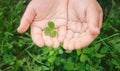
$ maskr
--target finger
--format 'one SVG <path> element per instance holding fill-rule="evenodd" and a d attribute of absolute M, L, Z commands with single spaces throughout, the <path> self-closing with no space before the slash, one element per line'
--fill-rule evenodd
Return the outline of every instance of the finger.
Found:
<path fill-rule="evenodd" d="M 60 28 L 59 26 L 58 33 L 58 39 L 60 43 L 63 43 L 64 40 L 66 35 L 67 30 L 66 32 L 66 27 L 65 26 L 61 26 Z"/>
<path fill-rule="evenodd" d="M 68 29 L 74 31 L 72 32 L 76 32 L 77 28 L 77 23 L 75 22 L 69 21 L 68 24 Z"/>
<path fill-rule="evenodd" d="M 81 38 L 76 38 L 75 41 L 75 49 L 78 49 L 88 46 L 96 37 L 90 34 L 86 34 L 82 36 L 79 37 Z"/>
<path fill-rule="evenodd" d="M 74 33 L 74 38 L 80 38 L 80 33 Z"/>
<path fill-rule="evenodd" d="M 53 41 L 52 37 L 48 36 L 50 35 L 45 35 L 43 30 L 43 38 L 46 46 L 53 46 Z"/>
<path fill-rule="evenodd" d="M 54 39 L 53 37 L 53 47 L 55 48 L 59 47 L 60 44 L 56 36 Z"/>
<path fill-rule="evenodd" d="M 74 42 L 80 38 L 80 33 L 74 33 L 73 38 L 71 39 L 69 44 L 68 47 L 69 50 L 74 50 L 75 48 L 75 46 L 76 42 Z"/>
<path fill-rule="evenodd" d="M 74 38 L 70 40 L 68 47 L 69 50 L 74 50 Z"/>
<path fill-rule="evenodd" d="M 56 36 L 52 38 L 53 42 L 53 48 L 58 48 L 60 44 L 59 40 L 57 39 L 58 37 L 58 33 Z"/>
<path fill-rule="evenodd" d="M 99 30 L 101 28 L 103 19 L 103 12 L 101 10 L 100 17 L 99 26 Z"/>
<path fill-rule="evenodd" d="M 43 47 L 44 46 L 44 42 L 41 29 L 37 27 L 33 26 L 31 26 L 31 34 L 33 42 L 40 47 Z"/>
<path fill-rule="evenodd" d="M 74 31 L 68 30 L 66 35 L 66 39 L 70 39 L 68 40 L 72 39 L 74 33 L 72 32 Z"/>
<path fill-rule="evenodd" d="M 99 26 L 100 16 L 100 11 L 98 7 L 99 6 L 97 6 L 92 5 L 88 7 L 87 11 L 87 15 L 86 16 L 88 17 L 86 17 L 89 28 L 91 33 L 95 35 L 98 35 L 100 32 Z"/>
<path fill-rule="evenodd" d="M 31 5 L 30 3 L 27 7 L 25 12 L 21 20 L 20 25 L 17 30 L 19 33 L 22 33 L 26 31 L 29 27 L 33 20 L 35 16 L 35 13 L 32 6 Z"/>
<path fill-rule="evenodd" d="M 70 30 L 68 30 L 64 41 L 63 47 L 64 49 L 68 49 L 68 44 L 69 46 L 70 41 L 72 38 L 74 33 Z"/>

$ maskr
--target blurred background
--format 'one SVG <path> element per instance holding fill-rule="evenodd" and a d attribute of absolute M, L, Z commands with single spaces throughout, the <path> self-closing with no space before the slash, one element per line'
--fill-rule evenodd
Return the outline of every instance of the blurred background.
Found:
<path fill-rule="evenodd" d="M 46 47 L 46 46 L 42 48 L 37 47 L 32 41 L 31 39 L 29 30 L 25 33 L 21 35 L 22 34 L 17 33 L 17 31 L 16 30 L 19 25 L 20 20 L 25 9 L 30 0 L 0 0 L 0 71 L 120 71 L 120 0 L 98 0 L 104 11 L 104 17 L 103 24 L 100 35 L 97 38 L 92 44 L 85 48 L 77 50 L 72 51 L 66 50 L 63 49 L 61 44 L 58 49 L 54 49 L 51 47 Z"/>

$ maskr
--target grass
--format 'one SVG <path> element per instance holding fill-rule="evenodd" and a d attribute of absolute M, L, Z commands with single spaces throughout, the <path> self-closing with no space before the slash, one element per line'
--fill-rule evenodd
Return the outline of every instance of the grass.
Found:
<path fill-rule="evenodd" d="M 93 43 L 89 46 L 85 48 L 80 50 L 70 51 L 66 51 L 62 49 L 62 45 L 57 49 L 52 49 L 54 48 L 48 47 L 40 48 L 35 45 L 30 38 L 29 30 L 25 33 L 21 35 L 22 34 L 18 34 L 16 30 L 18 26 L 22 15 L 24 11 L 26 4 L 30 1 L 22 0 L 18 1 L 14 0 L 8 0 L 10 1 L 4 0 L 0 0 L 0 46 L 0 71 L 120 71 L 120 25 L 120 13 L 119 0 L 108 0 L 110 1 L 104 0 L 98 0 L 99 2 L 102 6 L 104 10 L 104 19 L 103 26 L 101 30 L 101 33 Z"/>

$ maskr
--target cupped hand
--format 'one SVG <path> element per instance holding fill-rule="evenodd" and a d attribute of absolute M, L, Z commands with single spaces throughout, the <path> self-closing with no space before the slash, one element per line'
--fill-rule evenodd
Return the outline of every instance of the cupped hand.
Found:
<path fill-rule="evenodd" d="M 64 49 L 74 50 L 75 49 L 79 49 L 89 45 L 98 35 L 100 33 L 100 29 L 102 24 L 102 19 L 103 13 L 101 8 L 99 4 L 98 4 L 96 0 L 69 0 L 68 7 L 68 25 L 67 23 L 68 28 L 65 40 L 64 41 L 64 46 L 63 44 Z"/>
<path fill-rule="evenodd" d="M 29 27 L 30 25 L 31 29 L 31 36 L 34 43 L 40 47 L 42 47 L 46 45 L 47 46 L 51 46 L 56 47 L 60 46 L 58 45 L 63 42 L 66 35 L 66 27 L 65 27 L 67 24 L 67 0 L 32 0 L 27 7 L 25 12 L 21 20 L 20 26 L 18 27 L 17 31 L 20 33 L 22 33 L 26 31 Z M 53 21 L 55 23 L 55 27 L 57 31 L 57 36 L 53 38 L 49 36 L 46 36 L 44 33 L 44 28 L 48 25 L 46 24 L 50 21 Z"/>

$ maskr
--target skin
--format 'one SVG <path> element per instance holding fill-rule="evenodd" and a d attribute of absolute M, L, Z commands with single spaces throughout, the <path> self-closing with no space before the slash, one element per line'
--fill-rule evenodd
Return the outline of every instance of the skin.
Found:
<path fill-rule="evenodd" d="M 103 13 L 101 8 L 97 1 L 95 0 L 69 0 L 68 9 L 68 24 L 67 24 L 68 26 L 67 35 L 70 35 L 66 37 L 64 41 L 64 49 L 74 50 L 75 49 L 79 49 L 89 45 L 94 39 L 95 41 L 95 38 L 99 35 L 101 26 L 102 24 Z"/>
<path fill-rule="evenodd" d="M 27 7 L 25 12 L 21 20 L 20 26 L 18 27 L 17 31 L 20 33 L 22 33 L 26 31 L 29 27 L 30 25 L 31 29 L 31 36 L 34 43 L 40 47 L 43 47 L 44 45 L 49 46 L 54 46 L 52 47 L 56 48 L 61 44 L 59 43 L 63 42 L 66 34 L 66 27 L 65 27 L 67 24 L 67 0 L 59 0 L 61 1 L 57 0 L 32 0 Z M 58 29 L 58 33 L 56 37 L 55 38 L 49 37 L 51 36 L 46 36 L 44 33 L 44 28 L 47 26 L 48 22 L 48 21 L 53 21 L 55 23 L 55 27 L 57 31 Z"/>
<path fill-rule="evenodd" d="M 100 29 L 102 24 L 102 10 L 100 6 L 99 5 L 96 0 L 32 0 L 27 7 L 25 12 L 21 20 L 20 26 L 18 27 L 17 31 L 20 33 L 22 33 L 26 31 L 29 27 L 30 25 L 31 29 L 31 36 L 34 43 L 40 47 L 47 46 L 52 46 L 55 48 L 56 48 L 61 44 L 59 43 L 63 43 L 63 48 L 66 49 L 70 50 L 79 49 L 89 45 L 98 35 L 100 33 Z M 58 32 L 57 36 L 53 38 L 44 34 L 44 29 L 47 25 L 48 21 L 52 21 L 55 23 L 55 27 Z"/>

